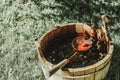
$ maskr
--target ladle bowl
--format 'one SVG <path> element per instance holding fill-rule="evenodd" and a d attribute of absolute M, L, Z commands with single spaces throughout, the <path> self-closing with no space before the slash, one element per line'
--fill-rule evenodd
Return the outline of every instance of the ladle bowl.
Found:
<path fill-rule="evenodd" d="M 92 42 L 93 43 L 90 39 L 83 36 L 80 36 L 76 37 L 74 40 L 73 38 L 72 44 L 72 48 L 73 46 L 74 50 L 81 51 L 85 51 L 89 50 L 92 46 Z"/>

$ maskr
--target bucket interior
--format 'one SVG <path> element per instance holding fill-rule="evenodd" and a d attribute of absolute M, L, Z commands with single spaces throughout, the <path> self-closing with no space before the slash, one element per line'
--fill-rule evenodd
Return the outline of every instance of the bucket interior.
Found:
<path fill-rule="evenodd" d="M 45 42 L 42 42 L 41 47 L 43 49 L 41 49 L 44 56 L 47 61 L 53 64 L 56 64 L 65 59 L 70 57 L 72 55 L 71 53 L 73 49 L 72 44 L 72 40 L 78 36 L 78 33 L 76 31 L 76 27 L 73 23 L 73 25 L 68 25 L 57 28 L 49 32 L 43 37 L 42 41 L 43 41 Z M 89 50 L 82 53 L 89 55 L 90 59 L 89 57 L 88 59 L 83 61 L 83 58 L 77 57 L 74 58 L 78 60 L 76 60 L 71 62 L 66 65 L 65 68 L 78 68 L 87 66 L 95 63 L 99 61 L 98 57 L 100 56 L 98 54 L 94 54 L 94 52 L 97 53 L 98 53 L 95 49 L 94 51 L 95 47 L 96 46 L 91 46 L 93 47 Z M 106 44 L 103 44 L 103 42 L 101 42 L 103 48 L 100 50 L 104 52 L 103 53 L 105 56 L 107 53 Z M 90 53 L 92 49 L 94 50 L 93 52 L 91 55 Z M 91 58 L 91 56 L 92 56 L 95 55 L 96 57 Z M 93 43 L 96 44 L 96 41 Z"/>

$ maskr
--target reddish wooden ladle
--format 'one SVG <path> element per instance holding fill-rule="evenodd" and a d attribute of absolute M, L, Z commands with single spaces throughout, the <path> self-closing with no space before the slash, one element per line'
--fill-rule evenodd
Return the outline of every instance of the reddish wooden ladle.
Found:
<path fill-rule="evenodd" d="M 55 73 L 60 69 L 62 68 L 67 64 L 78 54 L 81 54 L 77 52 L 86 51 L 92 47 L 92 41 L 89 39 L 85 39 L 83 35 L 83 37 L 79 36 L 81 37 L 78 37 L 74 39 L 73 38 L 72 45 L 73 49 L 74 48 L 72 52 L 71 51 L 72 56 L 67 59 L 65 59 L 60 62 L 54 67 L 50 70 L 49 71 L 49 77 L 53 75 Z"/>
<path fill-rule="evenodd" d="M 87 40 L 84 36 L 80 36 L 78 37 L 74 39 L 73 38 L 72 44 L 72 48 L 73 46 L 74 50 L 81 51 L 86 51 L 91 48 L 92 44 L 92 41 L 91 40 L 87 38 Z"/>

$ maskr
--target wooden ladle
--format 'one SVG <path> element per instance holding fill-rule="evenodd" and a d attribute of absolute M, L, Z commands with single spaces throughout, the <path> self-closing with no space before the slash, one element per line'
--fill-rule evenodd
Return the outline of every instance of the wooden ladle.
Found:
<path fill-rule="evenodd" d="M 71 52 L 72 56 L 69 57 L 68 59 L 65 59 L 58 63 L 57 65 L 55 65 L 56 66 L 51 69 L 51 70 L 49 70 L 49 77 L 52 76 L 53 74 L 56 73 L 59 69 L 63 68 L 66 64 L 68 64 L 77 54 L 80 54 L 81 51 L 86 51 L 92 47 L 92 41 L 89 39 L 85 40 L 84 37 L 76 37 L 75 39 L 74 38 L 72 42 L 73 51 Z M 79 53 L 78 53 L 79 52 Z"/>

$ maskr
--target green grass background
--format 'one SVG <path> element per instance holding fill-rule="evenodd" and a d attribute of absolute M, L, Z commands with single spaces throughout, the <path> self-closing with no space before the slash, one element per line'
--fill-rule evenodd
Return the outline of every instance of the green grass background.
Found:
<path fill-rule="evenodd" d="M 81 22 L 90 24 L 94 24 L 95 26 L 100 27 L 101 25 L 101 18 L 100 18 L 102 14 L 106 14 L 110 16 L 111 20 L 111 24 L 109 26 L 109 33 L 113 41 L 115 46 L 114 53 L 111 64 L 110 69 L 105 79 L 106 80 L 120 80 L 120 1 L 118 0 L 66 0 L 0 0 L 0 80 L 44 80 L 44 77 L 40 66 L 35 44 L 34 45 L 34 40 L 35 38 L 39 38 L 46 32 L 50 29 L 58 25 L 73 22 Z"/>

